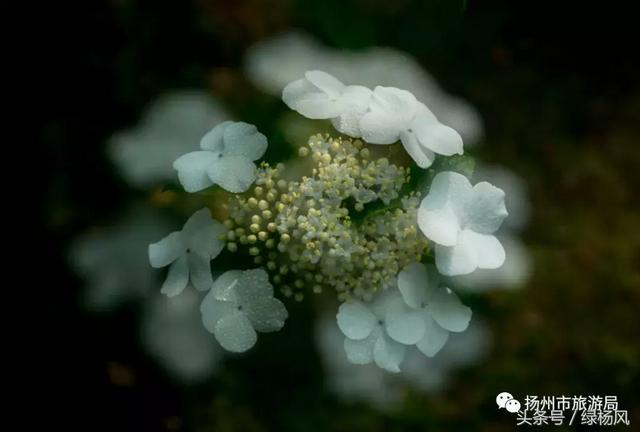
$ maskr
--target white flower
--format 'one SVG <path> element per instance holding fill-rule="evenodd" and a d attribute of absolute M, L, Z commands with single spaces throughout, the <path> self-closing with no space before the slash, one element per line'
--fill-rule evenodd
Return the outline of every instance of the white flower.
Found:
<path fill-rule="evenodd" d="M 305 71 L 320 69 L 334 76 L 343 82 L 356 82 L 366 87 L 373 88 L 377 85 L 403 88 L 414 94 L 418 100 L 428 101 L 429 108 L 441 122 L 451 127 L 460 133 L 466 146 L 476 144 L 483 135 L 482 120 L 477 111 L 464 100 L 447 94 L 415 58 L 405 53 L 386 47 L 373 47 L 357 51 L 325 47 L 309 35 L 298 31 L 292 31 L 259 42 L 249 49 L 245 61 L 245 72 L 255 86 L 268 93 L 280 96 L 283 88 L 289 83 L 303 75 Z"/>
<path fill-rule="evenodd" d="M 200 307 L 203 323 L 206 329 L 214 335 L 223 348 L 233 352 L 244 352 L 251 348 L 257 341 L 256 331 L 263 332 L 273 332 L 281 329 L 288 315 L 284 304 L 279 300 L 273 297 L 273 288 L 268 279 L 268 274 L 262 268 L 244 271 L 232 270 L 221 275 L 215 282 L 211 290 L 204 299 Z"/>
<path fill-rule="evenodd" d="M 362 86 L 347 86 L 331 75 L 321 71 L 314 70 L 305 72 L 305 77 L 290 83 L 283 90 L 282 99 L 290 108 L 311 119 L 332 119 L 333 126 L 340 132 L 353 137 L 360 137 L 359 121 L 361 117 L 367 110 L 372 93 L 370 89 Z"/>
<path fill-rule="evenodd" d="M 199 382 L 209 377 L 219 365 L 223 352 L 202 326 L 199 316 L 198 310 L 200 302 L 199 294 L 194 291 L 188 291 L 178 297 L 170 299 L 159 295 L 154 296 L 145 303 L 141 321 L 140 338 L 142 346 L 169 372 L 176 378 L 187 383 Z"/>
<path fill-rule="evenodd" d="M 504 202 L 505 193 L 485 181 L 472 186 L 466 177 L 458 173 L 447 171 L 436 175 L 427 196 L 422 200 L 418 213 L 418 224 L 424 235 L 435 243 L 436 263 L 439 272 L 449 276 L 467 274 L 478 268 L 491 269 L 500 267 L 506 258 L 503 246 L 493 234 L 500 226 L 507 213 Z"/>
<path fill-rule="evenodd" d="M 210 265 L 210 261 L 220 253 L 225 244 L 219 238 L 226 230 L 223 225 L 212 219 L 209 209 L 203 208 L 192 215 L 187 221 L 181 231 L 175 231 L 158 242 L 149 245 L 149 259 L 152 267 L 161 268 L 171 264 L 165 281 L 160 292 L 170 297 L 180 294 L 184 289 L 189 281 L 199 290 L 204 291 L 210 289 L 213 283 Z"/>
<path fill-rule="evenodd" d="M 402 301 L 392 303 L 387 312 L 387 332 L 392 338 L 401 343 L 409 345 L 416 344 L 417 348 L 427 356 L 432 357 L 443 347 L 447 340 L 450 332 L 462 332 L 467 328 L 471 317 L 471 310 L 462 304 L 456 294 L 448 288 L 438 286 L 438 278 L 436 272 L 428 272 L 425 266 L 416 262 L 405 267 L 398 275 L 398 287 L 402 297 Z"/>
<path fill-rule="evenodd" d="M 178 178 L 187 192 L 196 192 L 217 184 L 228 191 L 238 193 L 246 191 L 255 180 L 256 168 L 254 161 L 262 157 L 267 148 L 267 140 L 265 136 L 257 131 L 256 127 L 247 123 L 226 121 L 216 126 L 203 137 L 200 143 L 201 151 L 190 152 L 176 159 L 172 166 L 178 171 Z"/>
<path fill-rule="evenodd" d="M 116 133 L 109 141 L 107 150 L 110 157 L 121 172 L 126 181 L 137 187 L 146 188 L 167 180 L 171 180 L 175 173 L 171 166 L 172 162 L 181 155 L 195 147 L 204 134 L 218 123 L 229 117 L 222 107 L 204 91 L 196 90 L 182 90 L 161 95 L 146 108 L 139 123 L 130 129 Z"/>
<path fill-rule="evenodd" d="M 360 127 L 363 140 L 373 144 L 391 144 L 400 140 L 408 153 L 421 168 L 427 168 L 432 164 L 436 153 L 447 156 L 464 153 L 462 139 L 456 131 L 438 121 L 433 113 L 423 104 L 417 101 L 413 94 L 407 91 L 392 87 L 384 87 L 378 86 L 374 90 L 369 107 L 369 111 L 363 115 L 360 121 Z"/>
<path fill-rule="evenodd" d="M 113 222 L 107 227 L 84 233 L 71 244 L 69 255 L 70 265 L 85 279 L 84 302 L 89 309 L 97 311 L 107 311 L 115 308 L 125 302 L 145 298 L 158 286 L 158 274 L 147 265 L 146 251 L 149 243 L 165 233 L 171 227 L 157 213 L 143 206 L 136 206 L 119 220 Z"/>
<path fill-rule="evenodd" d="M 355 364 L 368 364 L 373 362 L 380 367 L 391 372 L 400 372 L 399 366 L 405 355 L 405 346 L 390 338 L 386 330 L 387 310 L 401 298 L 396 290 L 382 292 L 370 303 L 365 303 L 358 301 L 349 301 L 342 304 L 337 315 L 338 326 L 345 336 L 344 347 L 349 361 Z"/>

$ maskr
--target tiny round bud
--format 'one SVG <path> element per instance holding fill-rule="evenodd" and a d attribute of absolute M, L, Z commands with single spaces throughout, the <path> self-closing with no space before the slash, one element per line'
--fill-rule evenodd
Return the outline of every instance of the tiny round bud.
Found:
<path fill-rule="evenodd" d="M 253 256 L 255 256 L 259 255 L 260 252 L 258 248 L 254 246 L 249 249 L 249 254 Z"/>
<path fill-rule="evenodd" d="M 277 225 L 273 222 L 271 222 L 267 224 L 267 230 L 271 232 L 275 232 L 277 229 Z"/>
<path fill-rule="evenodd" d="M 237 244 L 234 242 L 229 242 L 227 245 L 227 249 L 231 252 L 236 252 L 238 249 Z"/>
<path fill-rule="evenodd" d="M 246 235 L 242 235 L 239 239 L 240 244 L 247 244 L 248 242 L 248 237 Z"/>
<path fill-rule="evenodd" d="M 263 188 L 259 186 L 256 186 L 254 190 L 254 195 L 257 197 L 261 196 L 263 193 Z"/>
<path fill-rule="evenodd" d="M 298 151 L 298 155 L 301 157 L 305 157 L 309 155 L 309 149 L 306 147 L 300 147 Z"/>
<path fill-rule="evenodd" d="M 250 225 L 250 231 L 254 233 L 258 233 L 256 232 L 260 231 L 260 225 L 256 224 L 258 223 L 254 223 Z"/>
<path fill-rule="evenodd" d="M 264 200 L 260 200 L 258 204 L 259 209 L 261 210 L 265 210 L 269 208 L 269 206 L 268 202 Z"/>
<path fill-rule="evenodd" d="M 226 234 L 226 236 L 227 240 L 232 241 L 234 241 L 236 239 L 236 235 L 235 231 L 231 230 Z"/>
<path fill-rule="evenodd" d="M 265 241 L 268 237 L 268 235 L 265 231 L 262 231 L 258 232 L 258 237 L 261 241 Z"/>
<path fill-rule="evenodd" d="M 275 201 L 276 197 L 275 193 L 269 192 L 266 196 L 267 201 L 271 202 Z"/>
<path fill-rule="evenodd" d="M 229 229 L 233 228 L 234 222 L 230 219 L 226 219 L 223 224 L 228 229 Z"/>
<path fill-rule="evenodd" d="M 271 219 L 272 217 L 272 212 L 269 210 L 263 210 L 262 213 L 263 218 L 266 219 Z"/>
<path fill-rule="evenodd" d="M 273 249 L 275 246 L 275 241 L 272 239 L 267 239 L 265 243 L 265 246 L 269 249 Z"/>
<path fill-rule="evenodd" d="M 255 264 L 261 264 L 263 262 L 263 258 L 260 256 L 255 256 L 253 261 L 254 261 Z"/>
<path fill-rule="evenodd" d="M 268 270 L 270 270 L 272 271 L 276 269 L 276 263 L 273 261 L 268 261 L 266 265 Z"/>
<path fill-rule="evenodd" d="M 281 235 L 281 241 L 285 243 L 288 243 L 291 239 L 290 235 L 286 233 L 285 233 Z"/>
<path fill-rule="evenodd" d="M 304 298 L 304 294 L 302 293 L 296 293 L 294 299 L 298 302 L 302 302 Z"/>
<path fill-rule="evenodd" d="M 252 235 L 247 236 L 247 239 L 249 243 L 253 244 L 257 242 L 257 238 L 254 234 L 250 234 Z"/>
<path fill-rule="evenodd" d="M 322 291 L 322 287 L 319 285 L 314 285 L 312 289 L 315 294 L 320 294 Z"/>
<path fill-rule="evenodd" d="M 248 202 L 249 207 L 256 207 L 258 204 L 258 202 L 256 198 L 252 197 L 250 197 L 247 202 Z"/>

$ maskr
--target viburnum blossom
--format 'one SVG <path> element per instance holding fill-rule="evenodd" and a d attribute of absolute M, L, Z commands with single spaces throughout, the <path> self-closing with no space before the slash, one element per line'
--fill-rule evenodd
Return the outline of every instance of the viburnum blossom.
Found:
<path fill-rule="evenodd" d="M 158 242 L 149 245 L 149 259 L 152 266 L 158 268 L 170 265 L 167 277 L 160 291 L 170 297 L 180 294 L 187 285 L 190 280 L 194 287 L 201 291 L 208 290 L 213 283 L 210 265 L 210 261 L 218 255 L 225 245 L 218 239 L 224 232 L 224 226 L 211 218 L 210 209 L 204 208 L 193 214 L 187 221 L 181 231 L 173 232 Z"/>
<path fill-rule="evenodd" d="M 303 78 L 289 84 L 283 91 L 283 102 L 303 115 L 315 119 L 329 119 L 341 135 L 313 134 L 305 144 L 298 144 L 298 170 L 292 171 L 283 163 L 253 163 L 264 155 L 268 141 L 254 126 L 240 122 L 223 122 L 204 135 L 199 150 L 179 157 L 173 165 L 186 192 L 196 192 L 217 184 L 230 193 L 215 194 L 216 215 L 222 222 L 214 221 L 208 209 L 200 210 L 190 218 L 182 229 L 149 246 L 149 257 L 153 267 L 171 266 L 162 292 L 172 297 L 183 291 L 189 280 L 198 290 L 208 291 L 200 306 L 203 324 L 225 350 L 242 353 L 255 345 L 259 333 L 280 331 L 289 315 L 279 295 L 302 302 L 307 294 L 333 293 L 341 304 L 336 315 L 337 325 L 345 337 L 344 348 L 348 361 L 357 364 L 374 364 L 387 371 L 398 373 L 408 348 L 432 357 L 444 346 L 451 332 L 463 332 L 469 324 L 472 314 L 452 290 L 439 284 L 436 271 L 423 265 L 434 257 L 438 272 L 447 275 L 466 274 L 478 268 L 496 268 L 504 262 L 504 250 L 493 234 L 506 216 L 503 191 L 484 181 L 473 186 L 464 175 L 435 166 L 425 178 L 433 178 L 426 197 L 422 197 L 412 176 L 421 173 L 406 164 L 403 147 L 420 168 L 429 168 L 436 158 L 463 154 L 462 141 L 457 132 L 439 122 L 430 110 L 407 91 L 392 87 L 349 86 L 322 71 L 308 71 Z M 233 262 L 247 270 L 229 270 L 213 281 L 209 261 L 224 253 L 221 263 Z M 455 162 L 444 165 L 455 169 Z"/>
<path fill-rule="evenodd" d="M 353 137 L 361 137 L 370 144 L 391 144 L 400 140 L 408 153 L 421 168 L 427 168 L 433 163 L 436 153 L 447 156 L 463 153 L 463 145 L 461 137 L 455 130 L 439 122 L 426 105 L 417 101 L 414 95 L 407 91 L 392 87 L 377 87 L 373 90 L 360 86 L 346 86 L 334 77 L 326 73 L 318 71 L 308 71 L 304 78 L 293 82 L 283 89 L 283 99 L 288 106 L 310 119 L 330 119 L 338 131 Z"/>
<path fill-rule="evenodd" d="M 501 267 L 505 259 L 505 251 L 498 239 L 493 235 L 508 214 L 504 202 L 504 191 L 486 182 L 481 182 L 473 186 L 466 177 L 459 173 L 447 171 L 436 175 L 431 185 L 428 195 L 422 200 L 418 213 L 418 225 L 427 238 L 436 243 L 435 251 L 437 268 L 442 274 L 450 276 L 468 274 L 477 268 L 490 269 Z"/>
<path fill-rule="evenodd" d="M 288 315 L 284 304 L 279 300 L 273 297 L 273 287 L 269 282 L 267 273 L 261 269 L 254 269 L 245 271 L 233 270 L 226 272 L 217 279 L 202 303 L 200 308 L 204 325 L 207 330 L 214 334 L 219 343 L 226 349 L 233 352 L 242 352 L 251 348 L 257 341 L 256 331 L 263 332 L 273 332 L 281 329 Z"/>
<path fill-rule="evenodd" d="M 203 137 L 200 143 L 201 150 L 188 153 L 178 158 L 173 164 L 181 183 L 187 192 L 196 192 L 217 184 L 228 191 L 237 193 L 246 191 L 253 182 L 256 174 L 256 168 L 253 162 L 263 156 L 267 148 L 267 140 L 265 136 L 257 131 L 255 126 L 242 122 L 225 121 L 216 126 Z"/>

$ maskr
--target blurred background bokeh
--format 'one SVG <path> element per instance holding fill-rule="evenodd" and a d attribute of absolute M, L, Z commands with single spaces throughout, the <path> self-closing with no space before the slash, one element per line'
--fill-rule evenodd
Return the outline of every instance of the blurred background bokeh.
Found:
<path fill-rule="evenodd" d="M 144 1 L 114 0 L 40 10 L 34 26 L 43 39 L 37 54 L 44 121 L 38 136 L 45 148 L 47 182 L 42 210 L 47 236 L 40 301 L 45 307 L 46 334 L 29 336 L 42 361 L 37 396 L 46 405 L 35 413 L 68 430 L 151 431 L 505 431 L 515 429 L 514 419 L 495 407 L 495 394 L 505 390 L 517 395 L 617 395 L 635 431 L 640 421 L 640 204 L 640 62 L 637 18 L 621 0 L 592 5 L 584 3 L 441 0 L 235 0 Z M 203 132 L 221 120 L 240 119 L 257 125 L 271 140 L 267 160 L 285 159 L 318 126 L 289 111 L 278 97 L 282 86 L 309 68 L 323 68 L 348 83 L 395 85 L 410 90 L 464 136 L 468 152 L 478 159 L 474 178 L 488 179 L 507 190 L 511 220 L 499 231 L 510 256 L 503 270 L 453 282 L 474 311 L 473 325 L 433 360 L 407 359 L 407 371 L 395 378 L 372 367 L 351 368 L 339 355 L 340 336 L 331 325 L 333 310 L 311 302 L 290 306 L 290 318 L 284 331 L 265 337 L 246 355 L 225 355 L 199 322 L 198 297 L 193 291 L 171 301 L 159 297 L 159 274 L 146 264 L 146 245 L 185 221 L 179 210 L 199 205 L 173 193 L 171 160 L 195 147 Z"/>

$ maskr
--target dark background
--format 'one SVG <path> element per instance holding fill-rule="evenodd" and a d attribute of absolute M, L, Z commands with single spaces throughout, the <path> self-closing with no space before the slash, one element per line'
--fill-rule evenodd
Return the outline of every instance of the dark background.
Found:
<path fill-rule="evenodd" d="M 148 1 L 116 0 L 41 7 L 27 24 L 35 35 L 33 87 L 37 90 L 43 125 L 37 135 L 44 146 L 46 183 L 41 214 L 46 228 L 44 280 L 38 292 L 45 309 L 46 330 L 31 338 L 41 360 L 35 394 L 40 406 L 34 419 L 64 430 L 304 431 L 309 430 L 509 430 L 513 428 L 494 408 L 494 395 L 506 387 L 521 394 L 615 394 L 630 412 L 633 431 L 640 415 L 640 345 L 638 339 L 640 300 L 640 237 L 637 195 L 640 183 L 640 97 L 637 17 L 623 1 L 596 3 L 484 1 L 354 1 L 250 0 Z M 240 72 L 245 50 L 253 43 L 290 28 L 301 28 L 332 47 L 392 46 L 416 56 L 448 91 L 464 97 L 477 107 L 485 122 L 485 144 L 477 152 L 484 160 L 505 165 L 523 177 L 530 187 L 533 215 L 524 238 L 535 260 L 535 273 L 523 291 L 490 293 L 478 307 L 487 316 L 496 340 L 488 361 L 457 373 L 446 392 L 436 397 L 410 394 L 401 411 L 383 414 L 365 406 L 341 403 L 322 388 L 322 370 L 309 334 L 312 318 L 301 312 L 292 320 L 297 330 L 285 333 L 279 345 L 231 362 L 219 377 L 199 386 L 185 387 L 169 378 L 141 351 L 136 338 L 137 309 L 134 304 L 106 317 L 86 313 L 78 302 L 82 284 L 65 263 L 66 244 L 80 231 L 109 221 L 135 195 L 119 177 L 104 155 L 105 141 L 113 132 L 136 124 L 144 105 L 167 88 L 206 87 L 236 115 L 269 129 L 270 112 L 260 113 L 242 103 L 257 92 Z M 130 379 L 113 382 L 114 367 Z M 272 354 L 293 344 L 297 350 L 278 356 Z"/>

